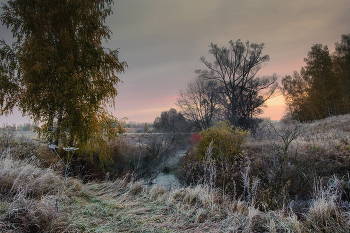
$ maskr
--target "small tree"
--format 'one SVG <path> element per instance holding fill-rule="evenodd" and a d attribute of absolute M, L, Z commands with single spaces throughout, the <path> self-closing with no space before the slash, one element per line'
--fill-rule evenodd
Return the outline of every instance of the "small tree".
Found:
<path fill-rule="evenodd" d="M 309 86 L 307 81 L 296 71 L 294 71 L 293 76 L 287 75 L 282 80 L 282 84 L 281 91 L 288 109 L 290 116 L 294 119 L 298 120 L 299 122 L 306 121 L 309 117 L 308 102 L 308 90 Z"/>
<path fill-rule="evenodd" d="M 31 129 L 32 128 L 30 123 L 25 123 L 24 125 L 23 123 L 22 131 L 30 131 Z"/>
<path fill-rule="evenodd" d="M 242 165 L 244 164 L 242 146 L 249 139 L 249 131 L 238 128 L 234 128 L 227 120 L 223 122 L 219 122 L 217 125 L 201 131 L 199 135 L 193 134 L 191 140 L 195 145 L 194 149 L 190 148 L 180 160 L 181 164 L 179 171 L 180 179 L 189 184 L 195 184 L 200 183 L 209 184 L 209 187 L 220 187 L 224 193 L 231 193 L 232 195 L 241 194 L 251 194 L 254 189 L 246 189 L 248 182 L 245 182 L 244 186 L 241 186 L 239 180 L 241 179 Z M 246 174 L 245 181 L 248 180 Z"/>
<path fill-rule="evenodd" d="M 220 91 L 221 87 L 218 81 L 214 80 L 209 80 L 205 77 L 199 75 L 196 79 L 188 84 L 186 89 L 180 92 L 180 96 L 177 100 L 177 105 L 179 106 L 184 117 L 193 122 L 198 126 L 200 130 L 209 128 L 213 124 L 214 120 L 220 118 L 221 108 L 221 98 Z"/>
<path fill-rule="evenodd" d="M 145 123 L 144 127 L 144 131 L 143 129 L 144 133 L 145 133 L 149 132 L 149 130 L 150 132 L 149 127 L 147 123 Z"/>

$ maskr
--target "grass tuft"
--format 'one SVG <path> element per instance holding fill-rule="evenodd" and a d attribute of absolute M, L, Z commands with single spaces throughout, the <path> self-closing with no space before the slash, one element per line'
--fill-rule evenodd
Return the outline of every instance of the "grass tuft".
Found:
<path fill-rule="evenodd" d="M 136 183 L 131 183 L 130 186 L 130 191 L 129 191 L 132 195 L 136 195 L 141 193 L 143 190 L 143 182 L 134 182 Z"/>

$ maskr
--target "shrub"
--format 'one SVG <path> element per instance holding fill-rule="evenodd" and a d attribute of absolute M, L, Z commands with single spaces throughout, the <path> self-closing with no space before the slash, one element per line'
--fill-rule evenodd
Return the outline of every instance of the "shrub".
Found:
<path fill-rule="evenodd" d="M 248 140 L 250 132 L 239 128 L 235 128 L 226 121 L 217 124 L 217 126 L 214 126 L 200 132 L 200 136 L 197 144 L 194 149 L 195 154 L 197 159 L 205 159 L 206 152 L 211 142 L 212 142 L 212 159 L 217 160 L 225 159 L 231 162 L 233 162 L 240 158 L 242 153 L 241 146 Z"/>
<path fill-rule="evenodd" d="M 203 160 L 196 158 L 194 152 L 192 148 L 189 148 L 186 153 L 185 156 L 181 157 L 180 162 L 181 166 L 179 168 L 178 173 L 180 182 L 187 185 L 194 185 L 201 184 L 208 185 L 211 187 L 216 187 L 222 190 L 223 193 L 233 196 L 240 197 L 244 192 L 244 185 L 242 182 L 242 172 L 246 164 L 247 163 L 243 160 L 232 162 L 224 160 L 226 159 L 218 160 Z"/>
<path fill-rule="evenodd" d="M 240 181 L 244 161 L 243 160 L 243 152 L 241 148 L 242 144 L 248 140 L 249 135 L 249 131 L 238 128 L 234 128 L 226 122 L 221 122 L 216 126 L 212 127 L 202 131 L 198 134 L 193 134 L 191 138 L 191 142 L 198 141 L 194 148 L 190 148 L 180 161 L 181 165 L 179 169 L 179 177 L 181 181 L 187 184 L 208 184 L 212 187 L 218 187 L 222 188 L 224 193 L 235 195 L 239 195 L 243 194 L 244 188 Z"/>
<path fill-rule="evenodd" d="M 198 143 L 200 139 L 200 134 L 198 133 L 193 133 L 190 138 L 189 141 L 192 145 L 194 145 Z"/>
<path fill-rule="evenodd" d="M 204 169 L 203 164 L 200 159 L 195 158 L 195 156 L 194 152 L 192 148 L 189 148 L 186 152 L 184 156 L 180 158 L 180 162 L 181 166 L 179 168 L 178 173 L 180 181 L 188 185 L 195 184 L 199 183 L 202 179 L 204 174 Z"/>

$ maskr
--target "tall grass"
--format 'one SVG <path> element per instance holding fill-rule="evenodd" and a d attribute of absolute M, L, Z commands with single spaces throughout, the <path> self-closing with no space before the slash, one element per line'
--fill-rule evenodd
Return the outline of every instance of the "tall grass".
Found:
<path fill-rule="evenodd" d="M 157 185 L 150 187 L 140 182 L 124 184 L 123 179 L 110 182 L 81 184 L 78 180 L 70 179 L 62 198 L 59 212 L 55 212 L 55 183 L 63 183 L 63 177 L 57 176 L 48 169 L 37 168 L 29 162 L 22 161 L 20 165 L 28 168 L 21 173 L 16 171 L 17 175 L 12 178 L 11 187 L 18 187 L 11 189 L 8 185 L 7 192 L 3 188 L 1 203 L 0 227 L 1 231 L 16 232 L 116 232 L 120 231 L 135 232 L 149 231 L 158 232 L 288 232 L 348 232 L 349 228 L 348 219 L 349 213 L 341 208 L 341 190 L 340 181 L 336 179 L 325 184 L 320 181 L 314 189 L 313 198 L 308 201 L 308 206 L 303 211 L 302 218 L 295 213 L 292 207 L 271 211 L 265 211 L 255 207 L 252 201 L 257 198 L 258 189 L 254 192 L 250 192 L 251 200 L 242 198 L 234 199 L 224 195 L 219 189 L 213 188 L 208 184 L 184 188 L 174 188 L 169 190 Z M 24 175 L 33 177 L 24 183 L 19 182 L 17 178 Z M 0 164 L 5 163 L 7 167 L 16 162 L 2 159 Z M 43 184 L 52 184 L 52 190 L 45 190 Z M 248 180 L 248 171 L 241 179 Z M 45 179 L 33 174 L 45 175 Z M 254 186 L 250 186 L 249 190 L 255 190 Z M 28 190 L 37 190 L 29 193 Z"/>
<path fill-rule="evenodd" d="M 276 177 L 280 168 L 279 152 L 270 140 L 277 144 L 280 136 L 271 134 L 270 137 L 252 138 L 244 147 L 244 155 L 247 160 L 242 162 L 240 169 L 231 181 L 232 187 L 241 185 L 241 193 L 229 196 L 216 181 L 220 171 L 210 159 L 212 151 L 208 148 L 204 171 L 205 177 L 200 184 L 179 188 L 174 187 L 170 190 L 158 185 L 149 186 L 146 182 L 140 181 L 131 182 L 129 177 L 83 184 L 79 179 L 68 177 L 65 189 L 60 193 L 64 180 L 62 166 L 45 167 L 43 159 L 50 156 L 42 149 L 14 141 L 2 147 L 0 158 L 0 232 L 214 232 L 350 232 L 349 178 L 346 172 L 349 163 L 347 158 L 348 152 L 346 143 L 349 138 L 348 126 L 342 127 L 338 122 L 346 123 L 349 116 L 327 119 L 327 124 L 320 122 L 301 125 L 305 130 L 293 140 L 285 151 L 284 172 L 285 183 L 279 195 L 274 196 L 272 191 L 275 187 Z M 283 125 L 276 125 L 276 130 L 280 135 L 282 129 Z M 59 211 L 56 211 L 56 201 L 59 197 Z M 334 134 L 339 130 L 342 141 Z M 269 134 L 267 129 L 261 129 L 264 133 Z M 327 125 L 335 123 L 333 128 Z M 333 148 L 340 143 L 340 148 Z M 277 198 L 284 200 L 278 203 Z M 30 156 L 24 157 L 25 152 Z"/>

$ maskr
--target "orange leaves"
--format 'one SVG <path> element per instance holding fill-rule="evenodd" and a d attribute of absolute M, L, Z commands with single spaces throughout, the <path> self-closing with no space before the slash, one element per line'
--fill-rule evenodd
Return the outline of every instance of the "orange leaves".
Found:
<path fill-rule="evenodd" d="M 111 160 L 111 151 L 109 151 L 109 142 L 115 140 L 119 135 L 123 133 L 123 127 L 122 127 L 125 122 L 124 118 L 120 121 L 116 118 L 110 114 L 104 109 L 101 108 L 89 122 L 89 133 L 91 134 L 87 142 L 82 141 L 78 141 L 79 146 L 82 148 L 81 153 L 85 154 L 89 153 L 92 159 L 93 154 L 97 154 L 100 163 L 102 167 L 108 164 Z"/>

